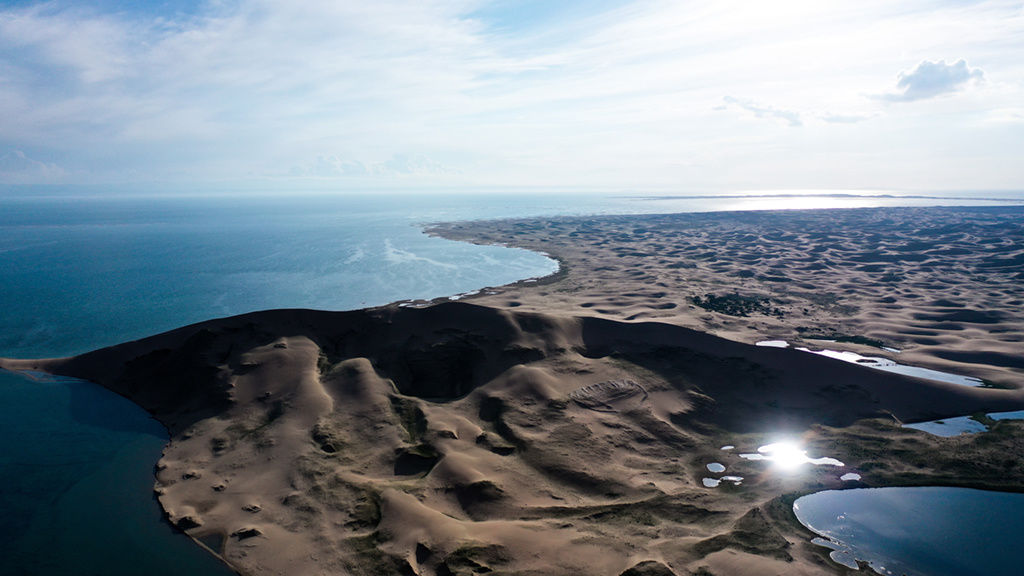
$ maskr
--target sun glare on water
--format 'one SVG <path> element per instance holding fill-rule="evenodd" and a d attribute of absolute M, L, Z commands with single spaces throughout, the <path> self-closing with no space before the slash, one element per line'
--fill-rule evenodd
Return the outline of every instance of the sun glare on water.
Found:
<path fill-rule="evenodd" d="M 779 442 L 759 447 L 758 452 L 762 454 L 777 467 L 784 470 L 794 470 L 810 460 L 807 456 L 806 451 L 801 449 L 796 443 L 786 442 Z"/>
<path fill-rule="evenodd" d="M 834 458 L 827 457 L 819 458 L 811 458 L 807 456 L 807 452 L 798 443 L 787 441 L 782 441 L 760 446 L 756 454 L 740 454 L 742 458 L 753 460 L 763 460 L 771 462 L 774 467 L 782 471 L 795 471 L 805 464 L 837 466 L 845 466 L 842 462 Z"/>

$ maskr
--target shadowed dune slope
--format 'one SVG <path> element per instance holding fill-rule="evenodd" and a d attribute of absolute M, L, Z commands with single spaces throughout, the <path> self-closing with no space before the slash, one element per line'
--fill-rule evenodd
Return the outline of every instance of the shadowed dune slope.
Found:
<path fill-rule="evenodd" d="M 792 350 L 750 346 L 668 323 L 627 323 L 593 317 L 566 317 L 509 311 L 465 303 L 450 302 L 424 308 L 387 307 L 341 312 L 296 309 L 264 311 L 203 322 L 143 339 L 64 359 L 4 360 L 4 367 L 38 370 L 94 381 L 139 403 L 175 431 L 197 419 L 223 412 L 238 402 L 233 380 L 260 368 L 259 363 L 245 360 L 245 352 L 285 337 L 303 336 L 317 345 L 320 369 L 350 358 L 368 358 L 377 374 L 390 380 L 399 394 L 442 402 L 459 399 L 517 366 L 559 359 L 573 359 L 583 365 L 596 360 L 626 366 L 630 364 L 668 382 L 681 393 L 699 393 L 715 401 L 693 416 L 731 428 L 770 417 L 802 427 L 814 422 L 841 425 L 856 419 L 891 413 L 907 422 L 940 415 L 961 414 L 976 406 L 995 406 L 1005 402 L 1005 394 L 885 374 Z M 927 389 L 928 403 L 919 401 L 922 388 Z M 571 390 L 557 390 L 563 396 Z"/>

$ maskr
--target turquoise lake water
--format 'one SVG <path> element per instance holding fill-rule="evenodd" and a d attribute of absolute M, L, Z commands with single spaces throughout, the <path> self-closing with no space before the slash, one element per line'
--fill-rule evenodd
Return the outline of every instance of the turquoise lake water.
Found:
<path fill-rule="evenodd" d="M 949 204 L 985 202 L 847 198 L 645 199 L 626 196 L 518 195 L 494 194 L 257 198 L 0 197 L 0 356 L 29 358 L 71 355 L 211 318 L 270 308 L 301 307 L 339 310 L 386 304 L 395 300 L 444 296 L 550 273 L 556 264 L 541 255 L 520 250 L 452 242 L 422 235 L 421 224 L 437 221 L 564 214 L 645 213 L 739 209 Z M 128 401 L 87 382 L 51 379 L 38 381 L 0 371 L 0 574 L 81 574 L 228 574 L 227 569 L 161 521 L 159 507 L 152 495 L 152 470 L 167 437 L 161 426 Z"/>

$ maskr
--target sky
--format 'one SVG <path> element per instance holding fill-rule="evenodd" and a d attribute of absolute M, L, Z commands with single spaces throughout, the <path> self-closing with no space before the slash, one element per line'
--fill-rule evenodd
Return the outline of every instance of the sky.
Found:
<path fill-rule="evenodd" d="M 715 193 L 742 190 L 808 189 L 917 191 L 1024 190 L 1024 1 L 816 1 L 414 0 L 196 0 L 181 2 L 104 0 L 0 1 L 0 185 L 163 187 L 171 189 L 238 188 L 357 190 L 378 187 L 410 189 L 510 187 Z"/>

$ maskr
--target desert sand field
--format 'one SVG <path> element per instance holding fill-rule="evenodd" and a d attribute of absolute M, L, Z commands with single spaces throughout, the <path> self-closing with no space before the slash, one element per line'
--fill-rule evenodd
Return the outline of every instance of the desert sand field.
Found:
<path fill-rule="evenodd" d="M 1024 209 L 934 208 L 612 217 L 461 223 L 434 227 L 432 233 L 455 239 L 541 250 L 559 259 L 563 270 L 549 278 L 488 289 L 463 301 L 406 303 L 349 312 L 274 310 L 209 321 L 69 359 L 0 360 L 3 369 L 45 371 L 93 380 L 136 401 L 167 426 L 172 438 L 156 468 L 155 489 L 169 520 L 243 574 L 537 574 L 624 575 L 843 574 L 850 570 L 832 562 L 791 513 L 797 495 L 837 487 L 941 484 L 1024 491 L 1024 421 L 1000 421 L 985 433 L 943 439 L 899 424 L 981 412 L 1024 409 L 1021 304 L 1024 300 Z M 752 345 L 768 338 L 868 353 L 985 379 L 976 387 L 906 377 L 795 350 Z M 832 461 L 791 470 L 741 456 L 784 438 L 814 457 Z M 706 485 L 714 463 L 742 481 Z M 847 472 L 861 475 L 859 482 L 839 480 Z"/>
<path fill-rule="evenodd" d="M 1019 386 L 1024 378 L 1024 208 L 935 207 L 747 212 L 472 222 L 438 225 L 430 232 L 448 238 L 521 247 L 548 253 L 562 261 L 563 273 L 539 289 L 529 282 L 487 291 L 492 295 L 474 296 L 474 302 L 519 309 L 587 314 L 628 321 L 648 320 L 670 322 L 745 342 L 778 339 L 820 347 L 823 341 L 840 340 L 847 348 L 988 380 L 996 385 Z M 879 346 L 901 350 L 899 357 Z"/>

